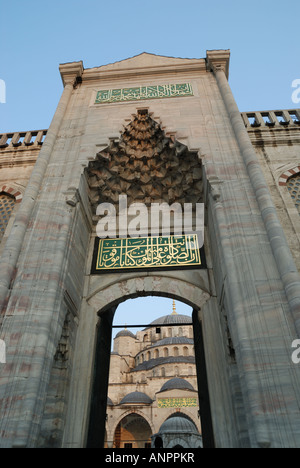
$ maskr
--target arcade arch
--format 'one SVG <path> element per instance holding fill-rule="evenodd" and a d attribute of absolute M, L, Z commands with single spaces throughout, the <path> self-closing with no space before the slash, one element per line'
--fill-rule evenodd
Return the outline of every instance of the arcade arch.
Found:
<path fill-rule="evenodd" d="M 151 427 L 151 421 L 148 421 L 146 416 L 137 410 L 132 411 L 127 411 L 121 416 L 111 432 L 107 437 L 106 444 L 108 448 L 146 448 L 151 446 L 151 436 L 153 432 L 153 427 Z"/>

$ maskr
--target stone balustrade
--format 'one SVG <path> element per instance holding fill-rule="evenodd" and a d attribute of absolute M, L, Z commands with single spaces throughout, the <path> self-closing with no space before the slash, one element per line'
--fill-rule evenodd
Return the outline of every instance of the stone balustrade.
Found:
<path fill-rule="evenodd" d="M 25 148 L 30 146 L 37 147 L 41 146 L 47 133 L 47 130 L 35 130 L 37 131 L 18 132 L 10 133 L 6 133 L 0 134 L 0 149 L 13 148 L 17 148 L 21 147 Z"/>
<path fill-rule="evenodd" d="M 246 128 L 249 130 L 255 129 L 290 128 L 300 127 L 300 109 L 291 109 L 289 110 L 276 110 L 266 111 L 242 112 L 241 115 Z M 8 148 L 23 148 L 31 146 L 38 147 L 42 145 L 48 130 L 37 130 L 35 131 L 4 133 L 0 134 L 0 150 Z"/>
<path fill-rule="evenodd" d="M 292 109 L 290 110 L 278 110 L 255 112 L 243 112 L 241 115 L 243 119 L 245 125 L 247 129 L 266 128 L 276 128 L 293 127 L 300 126 L 300 109 Z"/>

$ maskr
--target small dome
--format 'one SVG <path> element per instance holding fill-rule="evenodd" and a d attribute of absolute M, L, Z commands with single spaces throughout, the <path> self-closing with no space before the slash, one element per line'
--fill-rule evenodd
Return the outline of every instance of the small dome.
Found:
<path fill-rule="evenodd" d="M 107 406 L 113 406 L 113 402 L 112 401 L 108 396 L 107 401 Z"/>
<path fill-rule="evenodd" d="M 130 337 L 135 339 L 136 337 L 133 333 L 126 329 L 124 330 L 123 330 L 117 333 L 118 334 L 114 337 L 116 338 L 123 337 Z"/>
<path fill-rule="evenodd" d="M 194 433 L 198 434 L 198 431 L 194 423 L 188 418 L 182 415 L 178 415 L 177 414 L 173 415 L 164 422 L 161 426 L 159 431 L 160 435 L 162 433 Z"/>
<path fill-rule="evenodd" d="M 120 403 L 121 404 L 150 404 L 152 403 L 152 399 L 149 396 L 142 392 L 135 391 L 135 392 L 130 393 L 123 398 Z"/>
<path fill-rule="evenodd" d="M 160 391 L 164 391 L 174 389 L 179 389 L 190 390 L 194 391 L 194 389 L 192 385 L 187 381 L 184 379 L 176 377 L 177 378 L 173 378 L 164 383 L 164 385 L 162 386 Z"/>

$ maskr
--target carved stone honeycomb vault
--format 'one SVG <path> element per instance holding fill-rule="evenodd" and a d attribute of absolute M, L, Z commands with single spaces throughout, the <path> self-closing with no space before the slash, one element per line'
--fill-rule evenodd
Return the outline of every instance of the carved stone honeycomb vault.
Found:
<path fill-rule="evenodd" d="M 169 204 L 176 202 L 181 204 L 186 203 L 201 203 L 203 198 L 202 165 L 197 153 L 189 151 L 187 147 L 172 138 L 167 137 L 159 124 L 153 119 L 147 110 L 140 110 L 133 117 L 131 121 L 125 128 L 119 140 L 112 141 L 108 147 L 97 154 L 96 159 L 90 162 L 87 169 L 88 182 L 90 191 L 89 195 L 94 214 L 99 203 L 107 202 L 117 204 L 119 200 L 119 195 L 126 194 L 128 198 L 128 204 L 135 202 L 141 202 L 149 205 L 154 202 L 159 203 L 165 202 Z"/>

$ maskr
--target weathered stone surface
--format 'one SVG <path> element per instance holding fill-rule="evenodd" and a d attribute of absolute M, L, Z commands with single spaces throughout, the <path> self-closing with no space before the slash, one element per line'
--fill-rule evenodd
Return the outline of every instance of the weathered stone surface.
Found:
<path fill-rule="evenodd" d="M 290 249 L 299 267 L 299 215 L 283 183 L 283 174 L 299 166 L 299 127 L 295 124 L 292 130 L 267 128 L 257 137 L 257 128 L 245 128 L 245 121 L 239 116 L 229 88 L 224 89 L 229 59 L 229 51 L 213 51 L 203 60 L 170 59 L 146 54 L 111 65 L 83 71 L 82 62 L 60 66 L 65 89 L 34 169 L 26 169 L 18 183 L 27 187 L 11 230 L 1 261 L 0 277 L 1 317 L 0 338 L 6 341 L 7 363 L 0 366 L 0 447 L 33 447 L 42 446 L 85 447 L 87 435 L 98 317 L 125 298 L 156 294 L 183 300 L 195 308 L 203 326 L 215 443 L 217 447 L 299 447 L 300 407 L 300 385 L 298 368 L 291 360 L 291 344 L 297 335 L 300 296 L 298 274 L 287 248 L 283 234 L 279 234 L 277 216 L 281 220 Z M 187 200 L 190 193 L 206 203 L 205 247 L 208 269 L 201 272 L 196 271 L 94 276 L 90 275 L 95 233 L 92 221 L 98 200 L 114 200 L 120 190 L 129 194 L 132 200 Z M 112 78 L 115 88 L 186 82 L 192 83 L 193 95 L 178 98 L 94 105 L 97 90 L 111 88 Z M 7 165 L 0 173 L 2 186 L 21 175 Z M 68 338 L 69 354 L 63 351 L 64 326 L 68 317 L 72 317 L 72 331 Z M 57 367 L 57 357 L 63 355 L 65 368 Z M 53 398 L 57 389 L 59 397 L 56 405 Z M 254 147 L 259 163 L 252 158 Z M 270 206 L 270 194 L 276 208 Z"/>

